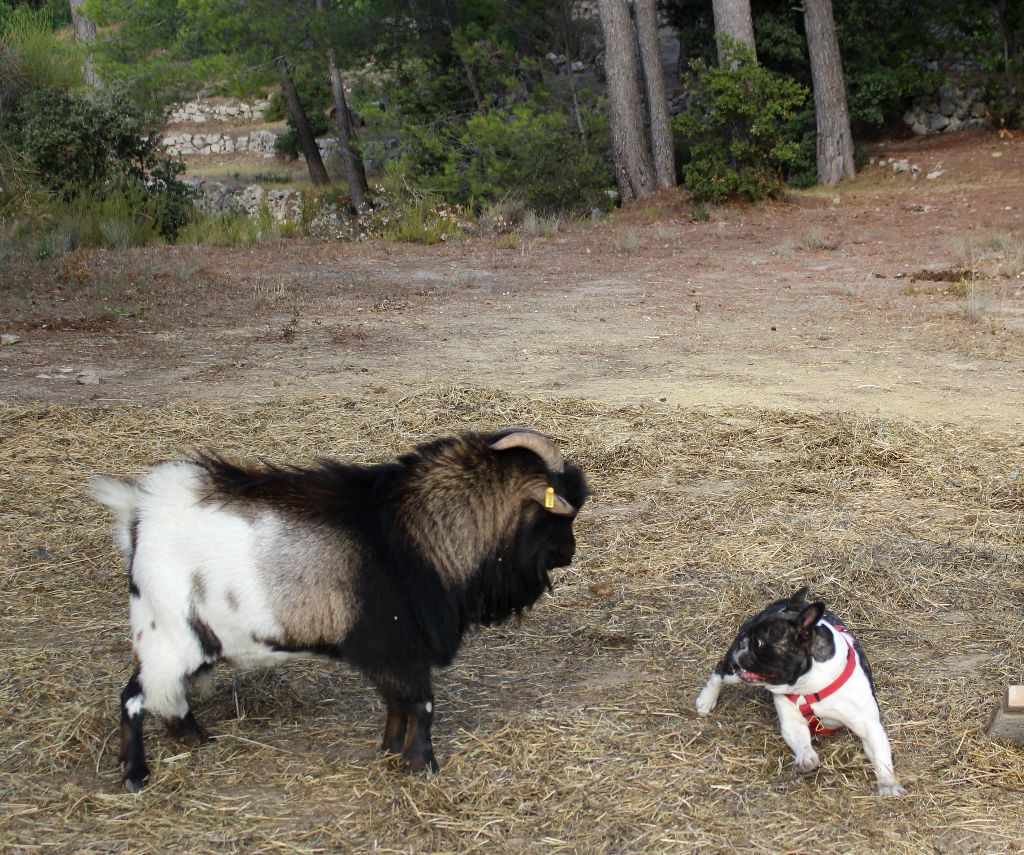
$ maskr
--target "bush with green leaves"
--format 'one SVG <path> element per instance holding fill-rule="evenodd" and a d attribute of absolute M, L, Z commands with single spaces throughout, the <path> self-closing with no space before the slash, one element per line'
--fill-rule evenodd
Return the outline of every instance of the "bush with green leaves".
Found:
<path fill-rule="evenodd" d="M 450 129 L 453 138 L 443 148 L 444 160 L 438 173 L 424 179 L 424 183 L 443 194 L 448 201 L 475 207 L 491 204 L 513 191 L 531 208 L 541 212 L 584 211 L 607 204 L 606 190 L 615 183 L 609 153 L 607 118 L 601 111 L 587 110 L 582 113 L 587 136 L 584 143 L 570 116 L 558 109 L 544 109 L 524 104 L 507 111 L 496 110 L 471 116 L 460 126 Z"/>
<path fill-rule="evenodd" d="M 93 200 L 109 195 L 139 206 L 136 213 L 142 219 L 155 218 L 155 228 L 165 239 L 173 239 L 190 214 L 192 190 L 177 179 L 184 165 L 165 157 L 152 122 L 121 90 L 113 89 L 90 95 L 81 95 L 53 89 L 39 89 L 29 93 L 19 100 L 14 117 L 12 139 L 14 144 L 29 161 L 41 183 L 69 204 L 81 196 Z"/>
<path fill-rule="evenodd" d="M 783 186 L 786 168 L 796 161 L 799 154 L 799 128 L 795 124 L 808 97 L 807 87 L 772 72 L 758 63 L 749 49 L 732 44 L 722 65 L 712 66 L 701 60 L 693 60 L 686 86 L 691 95 L 687 110 L 675 117 L 674 128 L 680 134 L 683 156 L 682 181 L 696 200 L 719 201 L 739 197 L 755 200 L 778 194 Z"/>

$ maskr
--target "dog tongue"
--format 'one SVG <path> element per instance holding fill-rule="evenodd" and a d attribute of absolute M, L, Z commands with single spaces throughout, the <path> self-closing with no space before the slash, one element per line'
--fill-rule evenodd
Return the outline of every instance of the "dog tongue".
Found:
<path fill-rule="evenodd" d="M 753 682 L 766 682 L 763 676 L 750 671 L 740 670 L 739 675 L 744 681 Z"/>

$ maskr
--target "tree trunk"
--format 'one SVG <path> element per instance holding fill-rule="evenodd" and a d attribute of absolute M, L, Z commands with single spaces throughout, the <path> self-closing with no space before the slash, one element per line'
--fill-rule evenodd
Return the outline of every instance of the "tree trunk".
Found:
<path fill-rule="evenodd" d="M 565 47 L 565 53 L 568 70 L 568 81 L 572 100 L 574 116 L 580 138 L 585 150 L 587 147 L 587 138 L 580 110 L 573 67 L 572 8 L 572 0 L 563 0 L 559 4 L 559 15 Z"/>
<path fill-rule="evenodd" d="M 285 58 L 278 58 L 277 63 L 281 78 L 282 90 L 287 101 L 289 115 L 296 129 L 312 183 L 316 185 L 330 184 L 330 180 L 299 95 L 290 75 L 290 71 Z"/>
<path fill-rule="evenodd" d="M 344 174 L 352 202 L 357 211 L 365 208 L 368 188 L 363 161 L 352 145 L 353 137 L 348 108 L 341 76 L 335 62 L 333 49 L 328 49 L 327 53 L 336 117 L 336 126 Z"/>
<path fill-rule="evenodd" d="M 713 0 L 713 13 L 719 63 L 721 65 L 723 61 L 723 55 L 727 45 L 721 37 L 725 35 L 737 42 L 747 46 L 756 53 L 755 41 L 752 20 L 750 0 Z"/>
<path fill-rule="evenodd" d="M 831 0 L 805 0 L 804 6 L 805 16 L 804 20 L 810 58 L 817 127 L 817 170 L 819 183 L 832 186 L 845 177 L 855 177 L 854 154 L 841 60 L 833 15 Z"/>
<path fill-rule="evenodd" d="M 76 40 L 82 43 L 84 47 L 83 73 L 86 84 L 92 89 L 101 89 L 105 88 L 95 69 L 91 53 L 96 37 L 96 24 L 82 13 L 81 8 L 86 0 L 70 0 L 70 9 Z"/>
<path fill-rule="evenodd" d="M 653 169 L 644 131 L 641 104 L 642 95 L 638 74 L 635 33 L 626 0 L 599 0 L 598 5 L 605 46 L 605 69 L 615 169 L 622 202 L 626 203 L 643 198 L 654 191 Z"/>
<path fill-rule="evenodd" d="M 642 70 L 650 122 L 650 139 L 656 186 L 660 188 L 675 187 L 676 181 L 674 153 L 657 22 L 655 0 L 636 0 L 635 11 Z"/>
<path fill-rule="evenodd" d="M 329 44 L 326 49 L 326 54 L 336 116 L 336 127 L 345 180 L 348 186 L 350 198 L 356 210 L 360 211 L 365 208 L 368 189 L 363 161 L 352 145 L 354 135 L 350 120 L 343 84 L 333 48 Z M 322 15 L 324 11 L 323 0 L 316 0 L 316 8 Z"/>

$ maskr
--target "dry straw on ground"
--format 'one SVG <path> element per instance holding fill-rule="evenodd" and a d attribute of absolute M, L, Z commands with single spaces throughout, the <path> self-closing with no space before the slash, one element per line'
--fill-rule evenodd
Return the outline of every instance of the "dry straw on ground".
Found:
<path fill-rule="evenodd" d="M 447 387 L 400 400 L 322 398 L 231 408 L 201 404 L 140 408 L 8 407 L 0 412 L 0 474 L 4 508 L 0 547 L 0 852 L 93 852 L 518 852 L 1019 852 L 1024 828 L 1024 750 L 986 737 L 985 718 L 1004 684 L 1024 678 L 1021 638 L 1024 621 L 1024 449 L 1018 437 L 827 415 L 684 411 L 661 405 L 615 408 L 584 401 L 543 401 Z M 405 776 L 377 757 L 381 706 L 364 681 L 343 666 L 310 662 L 271 672 L 220 673 L 215 691 L 195 712 L 220 739 L 195 751 L 183 750 L 151 726 L 152 786 L 138 797 L 121 793 L 116 768 L 117 698 L 129 668 L 125 577 L 110 542 L 105 514 L 84 496 L 84 482 L 92 472 L 133 472 L 148 462 L 205 447 L 295 463 L 327 454 L 353 460 L 382 460 L 426 437 L 464 428 L 526 423 L 552 433 L 592 477 L 595 495 L 579 521 L 579 558 L 523 622 L 472 635 L 456 665 L 438 676 L 435 743 L 443 770 L 432 779 Z M 857 630 L 872 659 L 885 718 L 909 797 L 884 803 L 874 796 L 870 769 L 858 745 L 846 733 L 821 742 L 822 768 L 810 775 L 795 774 L 765 695 L 733 689 L 709 720 L 696 717 L 692 701 L 741 617 L 804 582 Z"/>

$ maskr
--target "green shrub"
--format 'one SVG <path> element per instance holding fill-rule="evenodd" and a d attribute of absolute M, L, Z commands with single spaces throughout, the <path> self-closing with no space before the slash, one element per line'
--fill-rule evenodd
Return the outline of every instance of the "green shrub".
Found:
<path fill-rule="evenodd" d="M 177 179 L 184 165 L 164 156 L 152 124 L 121 90 L 113 89 L 88 97 L 50 89 L 32 91 L 19 101 L 15 115 L 14 142 L 30 164 L 42 184 L 70 204 L 81 197 L 86 208 L 100 204 L 107 195 L 111 206 L 131 209 L 133 215 L 141 215 L 166 239 L 172 240 L 190 215 L 192 190 Z"/>
<path fill-rule="evenodd" d="M 722 65 L 710 66 L 702 60 L 694 60 L 686 84 L 692 96 L 687 110 L 675 118 L 674 127 L 681 134 L 685 163 L 682 170 L 683 182 L 697 200 L 720 201 L 737 196 L 757 200 L 777 194 L 782 188 L 786 167 L 797 159 L 799 152 L 798 136 L 794 123 L 808 95 L 806 87 L 771 72 L 758 63 L 749 49 L 731 44 Z"/>
<path fill-rule="evenodd" d="M 495 111 L 471 116 L 462 127 L 455 130 L 453 143 L 444 146 L 445 159 L 438 173 L 423 182 L 442 193 L 447 200 L 473 206 L 493 204 L 514 190 L 527 206 L 541 212 L 584 211 L 606 203 L 605 190 L 615 183 L 607 147 L 608 131 L 605 116 L 595 109 L 584 112 L 585 123 L 589 130 L 587 146 L 581 140 L 570 116 L 560 110 L 541 109 L 533 105 L 521 105 L 510 111 Z"/>

